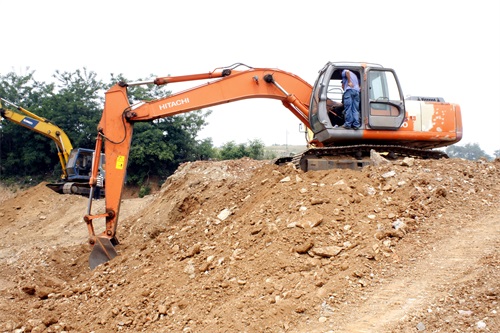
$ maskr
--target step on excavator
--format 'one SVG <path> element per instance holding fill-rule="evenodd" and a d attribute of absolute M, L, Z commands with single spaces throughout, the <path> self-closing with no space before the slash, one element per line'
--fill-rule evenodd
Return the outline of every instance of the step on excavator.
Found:
<path fill-rule="evenodd" d="M 114 258 L 117 254 L 115 247 L 119 243 L 116 235 L 121 199 L 135 122 L 150 121 L 217 105 L 253 98 L 275 99 L 296 116 L 307 129 L 307 149 L 300 154 L 277 160 L 276 163 L 292 163 L 298 168 L 306 172 L 334 168 L 361 168 L 370 164 L 369 153 L 373 150 L 391 159 L 409 157 L 438 159 L 447 157 L 445 153 L 437 148 L 445 147 L 461 141 L 462 135 L 462 119 L 459 105 L 445 102 L 443 98 L 414 96 L 405 98 L 395 71 L 378 64 L 354 62 L 328 62 L 320 70 L 313 86 L 294 74 L 279 69 L 250 67 L 240 63 L 216 69 L 207 73 L 178 76 L 159 77 L 151 81 L 131 82 L 119 82 L 106 91 L 104 109 L 98 127 L 95 151 L 100 153 L 104 147 L 107 168 L 105 178 L 107 187 L 105 212 L 93 215 L 90 201 L 84 218 L 89 232 L 89 243 L 92 247 L 89 263 L 91 269 Z M 357 76 L 360 86 L 360 127 L 356 130 L 343 128 L 342 101 L 342 71 L 346 69 Z M 130 105 L 127 93 L 127 87 L 139 85 L 162 85 L 195 80 L 206 80 L 200 85 L 156 100 L 144 101 Z M 98 163 L 94 163 L 90 180 L 91 192 L 96 186 L 99 172 Z M 93 222 L 97 219 L 106 219 L 103 233 L 96 233 Z"/>
<path fill-rule="evenodd" d="M 37 115 L 5 99 L 0 97 L 0 117 L 49 138 L 55 143 L 62 171 L 60 182 L 48 183 L 47 187 L 60 194 L 75 194 L 84 196 L 88 196 L 91 192 L 89 183 L 94 151 L 93 149 L 81 148 L 74 148 L 68 136 L 62 129 L 45 118 Z M 104 186 L 104 163 L 105 159 L 104 156 L 99 161 L 98 175 L 100 187 L 94 189 L 94 198 L 104 197 L 105 190 L 101 188 Z M 8 109 L 3 107 L 2 102 L 16 109 L 17 110 Z"/>

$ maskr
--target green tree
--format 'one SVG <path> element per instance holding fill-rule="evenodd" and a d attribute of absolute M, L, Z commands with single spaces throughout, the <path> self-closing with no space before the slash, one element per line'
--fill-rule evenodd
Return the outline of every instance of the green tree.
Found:
<path fill-rule="evenodd" d="M 0 177 L 15 177 L 19 179 L 30 179 L 34 178 L 38 181 L 43 175 L 50 175 L 54 170 L 58 170 L 58 176 L 60 173 L 60 168 L 55 146 L 52 140 L 9 121 L 4 119 L 0 126 Z M 23 75 L 19 75 L 13 72 L 0 77 L 0 96 L 40 116 L 47 118 L 49 113 L 40 105 L 40 101 L 42 101 L 52 94 L 54 89 L 53 85 L 43 83 L 35 80 L 33 71 Z M 15 111 L 15 108 L 4 104 L 3 107 Z"/>
<path fill-rule="evenodd" d="M 261 140 L 254 140 L 249 142 L 246 144 L 237 144 L 233 141 L 228 142 L 222 145 L 220 149 L 219 154 L 220 158 L 224 160 L 239 159 L 245 157 L 249 157 L 253 159 L 264 159 L 265 153 L 264 149 L 265 147 Z"/>
<path fill-rule="evenodd" d="M 223 160 L 239 159 L 243 157 L 248 156 L 248 153 L 245 144 L 236 144 L 235 141 L 230 141 L 222 145 L 219 152 L 220 158 Z"/>
<path fill-rule="evenodd" d="M 104 92 L 119 80 L 125 81 L 122 75 L 111 75 L 111 83 L 104 83 L 98 79 L 95 73 L 84 68 L 71 72 L 55 72 L 55 83 L 47 84 L 34 80 L 33 71 L 23 76 L 12 73 L 0 77 L 0 96 L 5 98 L 49 120 L 63 129 L 71 140 L 74 147 L 94 148 L 98 124 L 100 120 L 104 103 Z M 127 174 L 130 182 L 143 186 L 151 176 L 166 178 L 175 171 L 180 163 L 202 159 L 216 158 L 218 151 L 213 146 L 212 139 L 196 140 L 198 133 L 207 124 L 206 117 L 212 112 L 199 110 L 183 114 L 135 124 Z M 34 175 L 45 176 L 53 174 L 59 176 L 60 168 L 55 146 L 50 139 L 10 122 L 2 122 L 0 126 L 0 177 L 23 176 L 30 178 Z M 167 96 L 171 93 L 162 87 L 150 85 L 128 87 L 128 95 L 131 104 L 141 101 L 159 99 Z"/>
<path fill-rule="evenodd" d="M 477 160 L 481 158 L 491 159 L 491 156 L 490 156 L 480 148 L 479 144 L 475 143 L 468 143 L 463 146 L 457 145 L 453 145 L 446 148 L 445 150 L 449 157 L 456 158 L 461 158 L 469 160 Z"/>
<path fill-rule="evenodd" d="M 127 180 L 130 184 L 137 185 L 141 185 L 145 182 L 147 183 L 150 177 L 155 175 L 164 176 L 167 172 L 162 166 L 172 161 L 174 158 L 175 147 L 164 140 L 163 130 L 159 128 L 153 123 L 137 123 L 134 127 L 134 136 L 130 151 L 129 162 L 127 169 L 128 178 Z"/>
<path fill-rule="evenodd" d="M 204 140 L 199 142 L 196 138 L 200 130 L 207 124 L 206 119 L 211 112 L 199 110 L 173 116 L 157 119 L 153 121 L 135 124 L 130 156 L 127 170 L 129 183 L 140 185 L 148 182 L 151 176 L 157 176 L 162 180 L 172 174 L 182 162 L 213 158 L 216 153 L 211 140 Z M 163 90 L 161 86 L 148 86 L 142 85 L 130 87 L 127 92 L 131 103 L 142 101 L 149 101 L 163 98 L 169 96 L 172 92 Z M 121 74 L 114 79 L 127 82 Z M 138 81 L 151 81 L 151 78 L 135 80 Z"/>
<path fill-rule="evenodd" d="M 496 158 L 500 158 L 500 149 L 494 151 L 494 155 Z"/>
<path fill-rule="evenodd" d="M 256 140 L 249 141 L 247 150 L 248 150 L 249 157 L 256 160 L 260 160 L 264 159 L 265 151 L 264 149 L 265 147 L 264 143 L 260 140 L 256 139 Z"/>
<path fill-rule="evenodd" d="M 102 81 L 97 79 L 97 73 L 85 69 L 79 69 L 74 72 L 62 72 L 56 71 L 54 77 L 58 83 L 56 87 L 57 92 L 42 101 L 42 106 L 50 113 L 50 117 L 57 125 L 63 129 L 71 140 L 74 147 L 87 148 L 94 149 L 97 132 L 97 126 L 101 117 L 104 101 L 104 97 L 102 93 L 105 85 Z"/>
<path fill-rule="evenodd" d="M 195 153 L 195 160 L 206 160 L 217 159 L 219 155 L 218 149 L 214 147 L 213 143 L 212 138 L 207 138 L 198 142 Z"/>

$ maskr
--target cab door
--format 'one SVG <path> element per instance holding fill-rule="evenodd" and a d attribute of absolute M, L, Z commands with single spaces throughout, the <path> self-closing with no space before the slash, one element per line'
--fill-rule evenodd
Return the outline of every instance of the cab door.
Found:
<path fill-rule="evenodd" d="M 367 68 L 366 73 L 366 80 L 362 89 L 366 92 L 362 110 L 367 110 L 366 114 L 368 126 L 372 129 L 391 130 L 398 130 L 402 125 L 405 119 L 405 112 L 404 97 L 396 74 L 392 69 L 382 68 Z"/>

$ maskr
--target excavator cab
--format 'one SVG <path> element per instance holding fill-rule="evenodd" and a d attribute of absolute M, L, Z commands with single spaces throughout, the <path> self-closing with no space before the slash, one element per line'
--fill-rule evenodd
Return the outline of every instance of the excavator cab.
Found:
<path fill-rule="evenodd" d="M 94 151 L 89 149 L 79 148 L 71 151 L 68 162 L 66 168 L 68 176 L 68 180 L 73 181 L 81 180 L 85 181 L 89 181 L 89 175 L 91 171 L 93 155 Z"/>
<path fill-rule="evenodd" d="M 82 148 L 78 148 L 72 150 L 69 156 L 68 162 L 66 168 L 68 176 L 68 181 L 89 181 L 90 174 L 92 169 L 92 164 L 93 160 L 94 150 L 90 149 Z M 105 159 L 104 154 L 101 154 L 100 164 L 99 169 L 100 174 L 104 177 L 104 171 Z"/>
<path fill-rule="evenodd" d="M 310 96 L 308 117 L 311 130 L 313 147 L 290 160 L 303 171 L 339 168 L 358 169 L 371 164 L 372 150 L 391 159 L 406 157 L 431 158 L 447 158 L 443 151 L 433 149 L 447 146 L 459 141 L 462 135 L 462 127 L 459 105 L 447 103 L 441 98 L 415 96 L 405 98 L 395 71 L 377 64 L 341 62 L 328 62 L 320 71 Z M 346 69 L 356 75 L 360 85 L 359 121 L 361 126 L 357 129 L 343 128 L 343 120 L 342 108 L 334 106 L 343 104 L 342 97 L 344 93 L 341 83 L 342 73 Z"/>
<path fill-rule="evenodd" d="M 309 119 L 314 135 L 314 139 L 326 145 L 352 144 L 361 143 L 366 144 L 365 132 L 371 130 L 384 130 L 395 131 L 401 128 L 405 119 L 405 100 L 396 73 L 391 69 L 385 68 L 377 64 L 351 63 L 335 63 L 329 62 L 320 70 L 318 78 L 315 83 L 311 97 Z M 342 103 L 343 90 L 341 83 L 342 78 L 341 74 L 344 69 L 347 69 L 356 75 L 360 84 L 360 119 L 361 127 L 359 131 L 342 129 L 343 121 L 342 107 L 332 108 L 332 102 L 337 105 Z"/>
<path fill-rule="evenodd" d="M 61 183 L 53 183 L 47 184 L 48 187 L 57 192 L 63 194 L 77 194 L 87 196 L 92 192 L 89 183 L 92 170 L 92 164 L 94 160 L 94 150 L 83 148 L 76 148 L 71 150 L 66 167 L 67 178 Z M 105 158 L 102 152 L 99 164 L 99 168 L 98 179 L 100 179 L 102 184 L 99 187 L 98 191 L 94 191 L 94 198 L 98 199 L 105 196 L 104 186 L 105 172 Z"/>

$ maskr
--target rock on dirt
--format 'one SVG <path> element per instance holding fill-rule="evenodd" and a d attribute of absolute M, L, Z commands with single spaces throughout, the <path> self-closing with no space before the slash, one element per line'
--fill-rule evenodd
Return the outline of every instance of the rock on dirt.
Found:
<path fill-rule="evenodd" d="M 266 161 L 242 160 L 184 163 L 157 192 L 143 198 L 123 198 L 118 229 L 118 257 L 92 271 L 88 267 L 87 229 L 83 219 L 88 204 L 85 198 L 53 193 L 44 184 L 14 193 L 0 187 L 0 332 L 379 332 L 500 332 L 499 318 L 500 161 L 491 162 L 450 159 L 383 163 L 360 170 L 338 170 L 302 172 L 290 165 L 278 167 Z M 92 208 L 97 211 L 104 209 L 104 200 L 96 200 Z"/>

